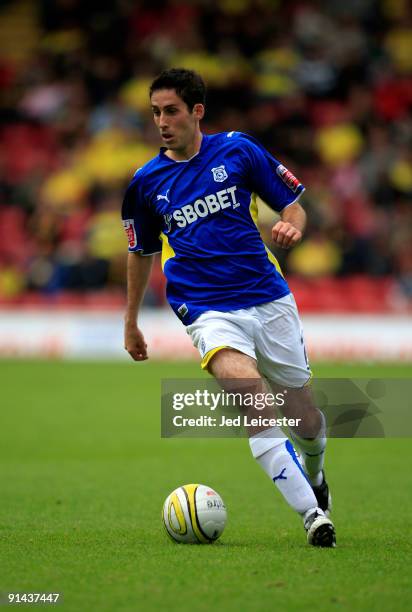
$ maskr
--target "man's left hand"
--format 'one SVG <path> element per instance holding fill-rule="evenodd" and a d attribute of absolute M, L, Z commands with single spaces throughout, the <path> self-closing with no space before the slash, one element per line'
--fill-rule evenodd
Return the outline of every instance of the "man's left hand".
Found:
<path fill-rule="evenodd" d="M 272 228 L 272 238 L 277 246 L 280 246 L 281 248 L 288 249 L 294 246 L 300 242 L 302 238 L 302 232 L 300 231 L 289 222 L 282 221 L 278 221 Z"/>

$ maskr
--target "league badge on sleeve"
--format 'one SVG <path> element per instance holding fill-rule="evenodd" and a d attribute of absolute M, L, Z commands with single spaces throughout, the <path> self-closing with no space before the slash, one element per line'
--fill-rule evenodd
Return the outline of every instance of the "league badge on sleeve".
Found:
<path fill-rule="evenodd" d="M 137 244 L 137 240 L 135 228 L 134 223 L 134 219 L 127 219 L 123 221 L 124 228 L 127 236 L 128 241 L 129 249 L 131 249 L 135 248 Z"/>
<path fill-rule="evenodd" d="M 277 174 L 288 187 L 295 193 L 301 185 L 298 179 L 294 176 L 292 172 L 287 169 L 286 167 L 281 164 L 279 164 L 276 169 Z"/>
<path fill-rule="evenodd" d="M 211 169 L 213 176 L 215 182 L 223 182 L 228 178 L 228 174 L 227 173 L 224 165 L 222 165 Z"/>

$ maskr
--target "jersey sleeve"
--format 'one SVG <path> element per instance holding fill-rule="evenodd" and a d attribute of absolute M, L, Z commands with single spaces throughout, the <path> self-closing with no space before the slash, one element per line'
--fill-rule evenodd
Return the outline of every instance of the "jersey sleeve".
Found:
<path fill-rule="evenodd" d="M 249 186 L 252 191 L 256 193 L 275 211 L 279 212 L 287 206 L 298 200 L 305 188 L 295 176 L 266 150 L 258 141 L 247 135 L 241 134 L 242 146 L 242 151 L 246 158 L 248 173 Z"/>
<path fill-rule="evenodd" d="M 124 227 L 128 241 L 128 252 L 138 252 L 144 255 L 150 255 L 161 251 L 161 241 L 159 237 L 161 230 L 159 219 L 150 208 L 145 199 L 140 186 L 139 181 L 135 179 L 129 186 L 127 190 L 123 201 L 121 213 Z"/>

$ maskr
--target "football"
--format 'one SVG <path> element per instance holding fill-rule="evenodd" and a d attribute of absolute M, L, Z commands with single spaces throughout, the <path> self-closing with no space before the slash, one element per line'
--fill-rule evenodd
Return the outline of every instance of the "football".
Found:
<path fill-rule="evenodd" d="M 182 543 L 211 543 L 218 539 L 224 530 L 227 518 L 226 507 L 220 495 L 210 487 L 200 484 L 187 484 L 176 489 L 168 496 L 163 505 L 162 518 L 167 533 L 174 541 Z"/>

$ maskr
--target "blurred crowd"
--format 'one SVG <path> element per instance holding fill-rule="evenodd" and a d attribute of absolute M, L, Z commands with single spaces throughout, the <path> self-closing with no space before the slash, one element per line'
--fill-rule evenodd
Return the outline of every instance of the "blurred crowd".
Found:
<path fill-rule="evenodd" d="M 59 291 L 122 290 L 125 282 L 126 242 L 118 215 L 124 190 L 136 169 L 157 153 L 159 144 L 149 108 L 147 89 L 151 81 L 164 67 L 183 66 L 200 71 L 208 86 L 207 111 L 203 126 L 205 132 L 240 130 L 254 135 L 308 187 L 302 201 L 310 219 L 305 241 L 289 253 L 276 253 L 287 273 L 306 278 L 355 275 L 395 278 L 404 299 L 412 299 L 412 9 L 407 0 L 288 1 L 276 0 L 88 0 L 2 0 L 0 7 L 1 56 L 0 61 L 0 297 L 11 300 L 31 289 L 52 295 Z M 147 299 L 150 304 L 163 303 L 163 281 L 157 264 Z M 260 208 L 261 230 L 270 247 L 270 228 L 275 216 L 262 204 Z"/>

